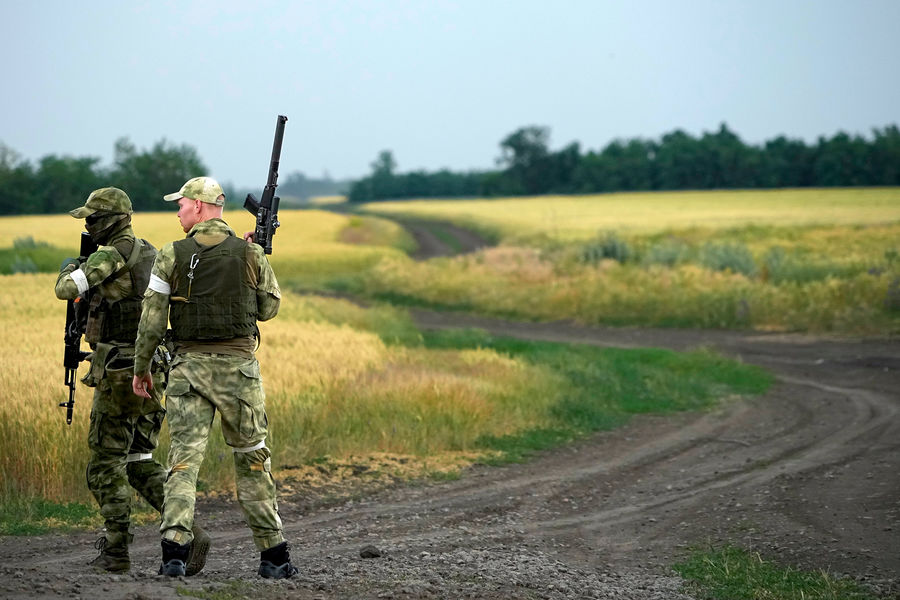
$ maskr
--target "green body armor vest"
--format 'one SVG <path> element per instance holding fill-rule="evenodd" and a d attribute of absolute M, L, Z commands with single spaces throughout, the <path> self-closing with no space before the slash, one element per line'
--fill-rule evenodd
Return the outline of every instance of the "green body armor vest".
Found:
<path fill-rule="evenodd" d="M 175 257 L 175 282 L 170 299 L 170 319 L 175 341 L 197 340 L 202 341 L 224 340 L 255 335 L 257 331 L 256 322 L 258 313 L 255 289 L 248 280 L 248 245 L 244 240 L 230 235 L 222 242 L 214 246 L 202 246 L 191 237 L 174 243 Z"/>
<path fill-rule="evenodd" d="M 141 240 L 139 249 L 135 247 L 137 238 L 125 239 L 116 241 L 113 245 L 126 262 L 124 266 L 109 276 L 106 281 L 112 281 L 123 276 L 131 277 L 132 290 L 131 295 L 112 303 L 96 295 L 96 306 L 92 306 L 90 316 L 96 319 L 99 326 L 99 342 L 107 343 L 116 341 L 134 344 L 141 315 L 143 297 L 149 283 L 151 269 L 157 254 L 156 250 L 147 240 Z"/>

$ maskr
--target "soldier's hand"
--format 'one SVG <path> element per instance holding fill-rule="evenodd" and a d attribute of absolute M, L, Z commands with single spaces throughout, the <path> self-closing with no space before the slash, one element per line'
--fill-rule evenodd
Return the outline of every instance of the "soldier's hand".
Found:
<path fill-rule="evenodd" d="M 77 268 L 79 264 L 78 259 L 74 258 L 66 258 L 62 263 L 60 267 L 60 273 L 69 272 L 73 271 Z"/>
<path fill-rule="evenodd" d="M 243 234 L 243 239 L 248 242 L 253 242 L 254 240 L 254 236 L 255 232 L 245 232 L 244 236 Z"/>
<path fill-rule="evenodd" d="M 153 387 L 153 383 L 150 374 L 145 374 L 141 376 L 134 375 L 132 384 L 134 393 L 141 397 L 149 399 L 151 397 L 149 392 Z"/>

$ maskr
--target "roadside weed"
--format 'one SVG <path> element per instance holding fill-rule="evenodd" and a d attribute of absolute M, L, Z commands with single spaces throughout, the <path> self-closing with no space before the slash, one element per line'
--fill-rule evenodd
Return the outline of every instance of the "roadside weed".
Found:
<path fill-rule="evenodd" d="M 688 591 L 699 599 L 706 600 L 876 600 L 875 596 L 871 595 L 855 582 L 845 579 L 836 578 L 823 571 L 809 572 L 781 566 L 763 559 L 759 554 L 732 547 L 695 550 L 687 560 L 672 567 L 687 581 Z"/>

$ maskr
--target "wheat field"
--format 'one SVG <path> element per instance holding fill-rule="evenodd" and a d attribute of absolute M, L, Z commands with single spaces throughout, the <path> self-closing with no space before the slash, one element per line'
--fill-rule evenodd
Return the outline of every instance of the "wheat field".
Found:
<path fill-rule="evenodd" d="M 524 382 L 540 382 L 543 375 L 532 367 L 487 350 L 447 351 L 386 344 L 374 329 L 397 329 L 399 336 L 417 336 L 406 314 L 387 307 L 362 309 L 346 301 L 301 295 L 284 290 L 279 317 L 260 325 L 263 340 L 258 354 L 263 374 L 276 465 L 304 465 L 313 457 L 381 454 L 406 457 L 402 463 L 434 463 L 436 455 L 470 455 L 472 440 L 483 434 L 501 435 L 542 421 L 551 395 L 535 396 L 511 413 L 500 411 L 523 393 Z M 86 440 L 92 390 L 78 383 L 73 424 L 67 427 L 60 403 L 67 399 L 62 362 L 65 304 L 52 294 L 56 274 L 1 275 L 4 301 L 0 307 L 0 332 L 11 342 L 0 348 L 0 360 L 7 366 L 0 375 L 0 500 L 35 497 L 57 501 L 92 502 L 83 480 L 88 453 Z M 284 211 L 272 263 L 278 277 L 289 279 L 291 272 L 330 271 L 401 253 L 390 245 L 400 229 L 391 224 L 367 222 L 315 211 Z M 9 245 L 24 230 L 35 239 L 65 247 L 63 240 L 78 240 L 80 222 L 66 216 L 4 218 L 2 244 Z M 219 436 L 213 436 L 201 476 L 210 490 L 228 490 L 233 476 L 230 453 Z M 156 245 L 181 235 L 175 215 L 152 213 L 135 216 L 135 231 Z M 357 236 L 361 229 L 370 233 L 362 236 L 381 245 L 365 246 L 338 241 L 344 231 Z M 225 216 L 238 232 L 253 227 L 249 215 L 231 214 Z M 156 455 L 165 463 L 165 442 Z M 82 363 L 78 377 L 85 374 L 88 363 Z"/>
<path fill-rule="evenodd" d="M 414 263 L 405 257 L 387 257 L 373 268 L 361 287 L 373 297 L 399 297 L 408 302 L 538 320 L 570 319 L 589 324 L 700 327 L 816 332 L 849 335 L 897 334 L 900 330 L 900 188 L 634 193 L 464 201 L 423 201 L 371 203 L 364 210 L 383 215 L 403 215 L 450 221 L 499 237 L 500 246 L 465 256 Z"/>
<path fill-rule="evenodd" d="M 473 460 L 472 450 L 478 437 L 503 435 L 543 425 L 562 385 L 552 371 L 489 349 L 429 349 L 414 342 L 418 334 L 404 311 L 381 305 L 363 309 L 349 302 L 296 293 L 296 289 L 328 289 L 336 275 L 353 278 L 355 289 L 370 296 L 397 295 L 417 302 L 531 319 L 572 319 L 587 323 L 695 326 L 881 335 L 900 332 L 900 192 L 895 189 L 759 192 L 723 192 L 500 200 L 488 202 L 415 202 L 377 205 L 378 211 L 400 210 L 494 230 L 506 241 L 468 256 L 414 262 L 404 254 L 410 240 L 396 224 L 371 218 L 300 210 L 283 211 L 271 261 L 285 293 L 279 317 L 262 325 L 260 352 L 276 464 L 299 467 L 318 457 L 404 456 L 404 462 L 423 465 L 439 456 L 453 456 L 455 466 Z M 7 341 L 0 353 L 0 474 L 0 500 L 21 497 L 90 502 L 83 475 L 87 457 L 86 437 L 91 390 L 79 384 L 74 424 L 66 426 L 60 403 L 66 399 L 62 363 L 65 304 L 53 296 L 54 273 L 1 275 L 4 301 L 0 307 L 0 331 Z M 0 218 L 0 249 L 25 236 L 75 253 L 82 223 L 64 215 Z M 136 214 L 135 232 L 158 247 L 183 235 L 174 212 Z M 227 447 L 215 436 L 201 476 L 211 490 L 228 490 L 233 475 Z M 754 271 L 741 272 L 740 262 L 720 269 L 703 263 L 705 252 L 745 249 Z M 239 234 L 254 227 L 250 214 L 233 210 L 224 217 Z M 670 264 L 653 259 L 661 249 L 688 253 Z M 604 255 L 610 248 L 631 253 L 618 259 Z"/>
<path fill-rule="evenodd" d="M 505 242 L 544 238 L 565 242 L 586 240 L 605 230 L 614 230 L 624 233 L 648 234 L 666 230 L 707 229 L 719 230 L 745 226 L 750 223 L 760 226 L 869 225 L 900 222 L 900 188 L 840 189 L 742 190 L 628 193 L 618 193 L 577 196 L 551 196 L 473 200 L 424 200 L 370 203 L 362 206 L 365 211 L 386 215 L 397 214 L 452 221 L 499 236 Z"/>

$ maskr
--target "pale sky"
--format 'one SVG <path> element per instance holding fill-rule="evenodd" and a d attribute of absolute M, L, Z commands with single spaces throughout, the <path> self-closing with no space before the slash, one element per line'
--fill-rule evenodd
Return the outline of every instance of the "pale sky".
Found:
<path fill-rule="evenodd" d="M 264 186 L 277 114 L 287 114 L 280 177 L 299 170 L 309 176 L 361 177 L 381 149 L 392 149 L 400 171 L 493 168 L 501 139 L 522 125 L 550 126 L 554 150 L 574 141 L 597 151 L 616 138 L 654 138 L 679 128 L 697 136 L 726 122 L 745 142 L 757 144 L 782 134 L 811 143 L 840 131 L 871 136 L 871 128 L 900 123 L 900 0 L 516 0 L 157 1 L 0 0 L 0 50 L 4 78 L 0 102 L 0 141 L 33 163 L 45 155 L 96 156 L 109 167 L 116 138 L 126 136 L 142 150 L 161 140 L 194 146 L 214 177 L 242 188 Z"/>

